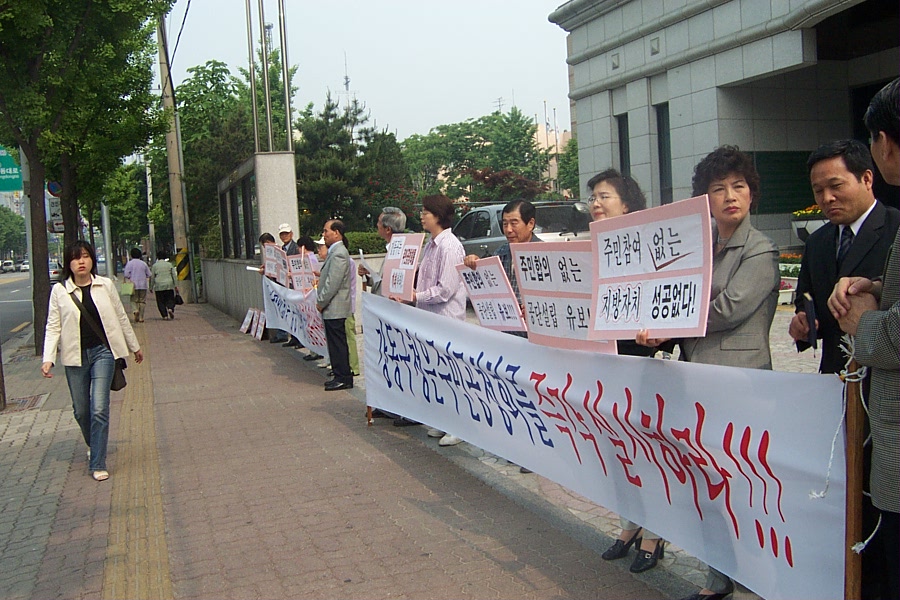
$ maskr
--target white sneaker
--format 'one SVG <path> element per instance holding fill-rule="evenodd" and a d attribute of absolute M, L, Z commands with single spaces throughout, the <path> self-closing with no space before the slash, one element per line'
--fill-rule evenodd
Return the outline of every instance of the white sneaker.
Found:
<path fill-rule="evenodd" d="M 451 434 L 445 434 L 439 441 L 439 446 L 451 446 L 456 445 L 462 442 L 463 440 Z"/>
<path fill-rule="evenodd" d="M 427 432 L 428 437 L 437 438 L 442 438 L 445 434 L 445 432 L 435 428 L 429 428 Z"/>

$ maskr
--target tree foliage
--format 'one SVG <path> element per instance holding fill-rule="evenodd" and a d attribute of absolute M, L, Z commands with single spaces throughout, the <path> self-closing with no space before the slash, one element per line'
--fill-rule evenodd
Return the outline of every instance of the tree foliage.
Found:
<path fill-rule="evenodd" d="M 558 157 L 558 186 L 561 191 L 569 190 L 569 197 L 578 198 L 580 190 L 578 152 L 578 146 L 576 137 L 572 136 L 569 140 L 563 150 Z"/>
<path fill-rule="evenodd" d="M 8 208 L 4 206 L 0 206 L 0 256 L 5 259 L 10 257 L 10 253 L 20 257 L 26 253 L 25 242 L 25 219 Z"/>
<path fill-rule="evenodd" d="M 32 261 L 37 265 L 47 262 L 47 242 L 43 194 L 46 170 L 59 168 L 64 157 L 68 157 L 67 172 L 74 182 L 69 184 L 69 192 L 76 189 L 79 171 L 86 176 L 93 167 L 111 164 L 108 156 L 138 142 L 133 125 L 124 121 L 126 113 L 141 121 L 142 116 L 132 114 L 144 96 L 139 81 L 147 80 L 140 74 L 146 67 L 145 50 L 150 44 L 146 22 L 168 11 L 174 0 L 6 0 L 0 13 L 0 143 L 9 146 L 18 145 L 29 162 L 31 177 L 28 191 L 31 203 Z M 42 350 L 49 279 L 46 270 L 35 268 L 33 291 L 35 311 L 35 346 L 38 353 Z M 64 207 L 64 217 L 71 229 L 73 201 L 69 197 Z M 102 181 L 111 170 L 99 174 L 89 173 Z M 138 135 L 145 130 L 138 125 Z"/>
<path fill-rule="evenodd" d="M 331 218 L 341 218 L 349 229 L 364 229 L 370 226 L 366 221 L 362 200 L 366 173 L 361 168 L 362 140 L 368 139 L 372 132 L 365 128 L 368 118 L 364 106 L 354 100 L 341 108 L 328 92 L 324 105 L 317 113 L 312 102 L 302 111 L 296 122 L 300 137 L 295 146 L 298 195 L 302 231 L 310 233 L 318 232 L 325 221 Z"/>
<path fill-rule="evenodd" d="M 452 197 L 466 196 L 472 200 L 490 200 L 495 188 L 484 187 L 485 179 L 476 179 L 475 175 L 486 169 L 491 173 L 509 172 L 528 181 L 538 187 L 545 182 L 550 152 L 539 148 L 535 136 L 537 126 L 514 106 L 508 113 L 495 112 L 488 115 L 458 123 L 436 126 L 426 136 L 412 135 L 403 142 L 403 155 L 408 165 L 413 186 L 420 193 L 425 194 L 442 192 Z"/>

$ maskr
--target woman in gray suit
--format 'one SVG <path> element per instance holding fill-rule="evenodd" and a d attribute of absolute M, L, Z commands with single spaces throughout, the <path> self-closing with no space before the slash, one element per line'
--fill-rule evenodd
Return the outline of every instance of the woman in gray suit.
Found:
<path fill-rule="evenodd" d="M 707 364 L 765 369 L 771 369 L 769 332 L 777 305 L 780 277 L 778 265 L 779 253 L 777 246 L 750 224 L 749 214 L 759 194 L 759 177 L 749 156 L 732 146 L 722 146 L 705 157 L 695 168 L 692 184 L 694 195 L 708 194 L 711 214 L 715 222 L 713 231 L 714 249 L 712 280 L 706 337 L 676 340 L 653 339 L 645 329 L 635 339 L 640 344 L 653 347 L 679 344 L 681 351 L 681 360 Z M 719 600 L 732 592 L 735 584 L 726 576 L 710 567 L 705 588 L 684 600 Z"/>

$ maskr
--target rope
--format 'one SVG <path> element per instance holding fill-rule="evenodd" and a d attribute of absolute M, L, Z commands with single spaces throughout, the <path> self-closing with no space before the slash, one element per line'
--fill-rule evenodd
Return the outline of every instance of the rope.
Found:
<path fill-rule="evenodd" d="M 839 373 L 839 377 L 844 384 L 842 399 L 842 414 L 832 440 L 830 454 L 824 487 L 821 491 L 811 490 L 809 494 L 811 499 L 820 499 L 826 497 L 830 484 L 830 476 L 833 464 L 838 439 L 846 418 L 848 396 L 846 383 L 853 382 L 861 382 L 865 379 L 868 368 L 860 365 L 855 371 L 848 371 L 849 366 L 853 359 L 855 348 L 855 339 L 845 333 L 841 340 L 841 349 L 847 357 L 844 369 Z M 860 398 L 867 417 L 868 412 L 865 400 L 860 385 Z M 864 441 L 864 445 L 869 444 L 870 436 Z"/>
<path fill-rule="evenodd" d="M 865 541 L 856 543 L 851 546 L 851 550 L 856 553 L 859 554 L 864 550 L 874 537 L 877 533 L 880 527 L 882 520 L 882 516 L 879 512 L 879 517 L 875 527 L 873 531 Z"/>

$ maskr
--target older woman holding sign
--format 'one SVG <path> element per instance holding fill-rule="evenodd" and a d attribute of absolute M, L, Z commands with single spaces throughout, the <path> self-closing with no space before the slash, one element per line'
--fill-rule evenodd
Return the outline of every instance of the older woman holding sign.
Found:
<path fill-rule="evenodd" d="M 592 177 L 588 182 L 587 187 L 591 194 L 589 205 L 593 221 L 616 217 L 646 208 L 646 199 L 637 182 L 631 177 L 620 173 L 614 169 L 608 169 Z M 627 519 L 620 517 L 621 532 L 615 542 L 602 555 L 602 559 L 609 561 L 626 557 L 632 545 L 637 545 L 638 550 L 629 571 L 637 573 L 646 571 L 656 566 L 664 551 L 663 541 L 654 533 Z M 633 356 L 652 356 L 657 350 L 640 345 L 633 341 L 624 340 L 617 343 L 619 354 Z"/>
<path fill-rule="evenodd" d="M 759 178 L 751 158 L 732 146 L 722 146 L 705 157 L 695 168 L 692 184 L 694 195 L 708 194 L 711 214 L 715 221 L 713 267 L 706 337 L 676 340 L 681 350 L 681 360 L 715 365 L 770 369 L 772 365 L 769 343 L 769 332 L 777 305 L 780 277 L 778 265 L 779 251 L 774 243 L 750 224 L 749 214 L 759 193 Z M 720 600 L 733 591 L 735 582 L 710 566 L 705 588 L 684 600 Z M 637 335 L 636 342 L 653 348 L 662 345 L 674 346 L 675 341 L 651 338 L 651 332 L 644 330 Z"/>

